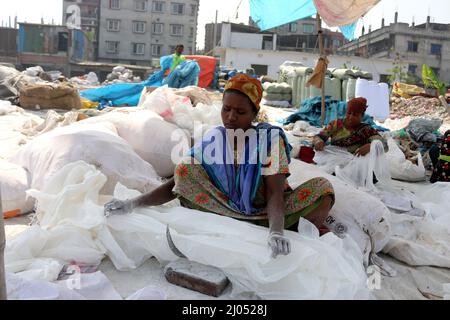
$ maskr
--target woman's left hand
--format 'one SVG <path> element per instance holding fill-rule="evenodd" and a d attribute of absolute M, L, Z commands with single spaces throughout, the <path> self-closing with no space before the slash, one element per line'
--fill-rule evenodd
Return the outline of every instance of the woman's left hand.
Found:
<path fill-rule="evenodd" d="M 361 147 L 356 150 L 355 155 L 359 157 L 360 156 L 364 156 L 368 154 L 369 153 L 370 153 L 371 144 L 367 144 Z"/>

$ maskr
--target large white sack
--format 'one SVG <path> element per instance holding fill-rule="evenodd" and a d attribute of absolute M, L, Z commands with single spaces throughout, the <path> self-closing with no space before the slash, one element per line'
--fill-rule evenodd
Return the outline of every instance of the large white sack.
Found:
<path fill-rule="evenodd" d="M 23 167 L 16 165 L 0 158 L 0 188 L 2 209 L 4 213 L 16 211 L 15 215 L 24 214 L 31 212 L 34 206 L 34 199 L 27 199 L 26 192 L 30 187 L 30 174 Z"/>
<path fill-rule="evenodd" d="M 139 157 L 128 143 L 117 135 L 115 127 L 111 124 L 103 123 L 104 124 L 80 125 L 73 125 L 59 128 L 38 137 L 19 150 L 9 161 L 22 166 L 31 173 L 31 188 L 40 190 L 44 187 L 45 183 L 50 177 L 67 164 L 81 160 L 94 165 L 107 176 L 108 180 L 102 190 L 102 194 L 112 194 L 118 181 L 129 187 L 134 188 L 143 192 L 152 190 L 160 185 L 155 171 L 151 165 Z"/>
<path fill-rule="evenodd" d="M 76 241 L 76 230 L 80 230 L 80 241 L 73 255 L 83 254 L 83 250 L 87 250 L 84 258 L 77 255 L 77 260 L 95 264 L 98 255 L 87 255 L 89 251 L 100 253 L 103 249 L 119 270 L 134 269 L 150 257 L 155 255 L 162 263 L 178 259 L 170 250 L 166 240 L 166 225 L 170 226 L 175 245 L 191 260 L 221 268 L 229 277 L 233 285 L 234 295 L 252 293 L 266 299 L 368 299 L 367 277 L 362 264 L 362 256 L 356 244 L 350 237 L 340 239 L 330 233 L 321 238 L 305 231 L 301 233 L 291 232 L 285 233 L 292 243 L 292 254 L 271 260 L 267 243 L 268 229 L 222 216 L 181 208 L 156 207 L 138 209 L 132 214 L 104 219 L 103 206 L 96 199 L 95 194 L 105 177 L 91 166 L 81 163 L 68 165 L 52 178 L 42 192 L 32 192 L 39 204 L 38 220 L 48 234 L 37 233 L 38 239 L 30 233 L 37 232 L 38 225 L 26 231 L 9 243 L 6 252 L 6 267 L 9 272 L 12 267 L 22 264 L 22 270 L 33 270 L 33 261 L 44 257 L 66 262 L 74 245 L 60 244 L 53 233 L 68 227 L 74 232 L 70 237 Z M 123 199 L 138 193 L 119 187 L 114 196 Z M 313 228 L 309 222 L 302 221 L 304 229 Z M 78 221 L 93 221 L 82 228 Z M 52 186 L 64 185 L 63 189 Z M 90 215 L 85 219 L 79 215 Z M 74 192 L 80 196 L 73 197 Z"/>
<path fill-rule="evenodd" d="M 380 200 L 373 196 L 346 184 L 336 177 L 328 174 L 316 166 L 297 160 L 293 160 L 290 169 L 291 175 L 288 180 L 292 188 L 294 188 L 311 179 L 317 177 L 323 177 L 327 179 L 332 183 L 335 193 L 336 200 L 326 224 L 336 233 L 340 235 L 347 233 L 358 243 L 367 263 L 369 258 L 370 253 L 379 253 L 390 239 L 391 229 L 389 221 L 390 213 L 388 209 Z M 374 243 L 374 248 L 372 248 L 370 238 Z"/>
<path fill-rule="evenodd" d="M 186 143 L 188 149 L 190 145 L 190 140 L 183 130 L 175 125 L 163 120 L 160 116 L 153 112 L 148 110 L 136 110 L 135 112 L 125 113 L 114 112 L 84 120 L 77 124 L 89 124 L 100 123 L 105 121 L 113 123 L 117 130 L 119 136 L 128 142 L 136 153 L 143 159 L 152 165 L 159 176 L 166 177 L 173 176 L 176 164 L 172 158 L 172 152 L 180 142 Z"/>
<path fill-rule="evenodd" d="M 22 131 L 24 127 L 27 128 L 31 126 L 37 126 L 43 122 L 44 120 L 37 116 L 25 111 L 21 108 L 11 105 L 9 102 L 0 100 L 0 158 L 7 158 L 12 155 L 30 140 Z"/>
<path fill-rule="evenodd" d="M 426 179 L 426 171 L 423 162 L 422 157 L 420 153 L 418 155 L 418 165 L 413 164 L 412 162 L 406 159 L 404 154 L 392 138 L 388 138 L 387 142 L 388 144 L 389 150 L 386 155 L 389 165 L 390 172 L 393 179 L 404 181 L 410 181 L 414 182 L 423 181 Z"/>

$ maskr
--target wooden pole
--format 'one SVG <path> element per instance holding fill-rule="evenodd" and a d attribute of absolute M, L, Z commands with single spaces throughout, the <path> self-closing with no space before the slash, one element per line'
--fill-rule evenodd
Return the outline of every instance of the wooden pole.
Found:
<path fill-rule="evenodd" d="M 1 187 L 0 190 L 0 301 L 2 300 L 6 300 L 7 296 L 5 278 L 5 273 L 4 252 L 6 240 L 5 239 L 4 220 L 2 207 L 1 202 Z"/>
<path fill-rule="evenodd" d="M 320 57 L 325 57 L 324 42 L 322 26 L 322 23 L 320 15 L 317 13 L 316 17 L 317 23 L 318 35 L 319 49 Z M 321 122 L 322 126 L 324 126 L 325 120 L 325 112 L 326 114 L 325 105 L 325 73 L 324 73 L 322 81 L 321 96 Z"/>

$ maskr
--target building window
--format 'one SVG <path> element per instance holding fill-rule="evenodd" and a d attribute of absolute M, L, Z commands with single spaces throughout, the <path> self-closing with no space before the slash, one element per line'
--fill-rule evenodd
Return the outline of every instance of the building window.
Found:
<path fill-rule="evenodd" d="M 136 33 L 145 33 L 146 31 L 146 22 L 138 21 L 133 21 L 133 32 Z"/>
<path fill-rule="evenodd" d="M 112 9 L 119 10 L 120 8 L 120 0 L 109 0 L 109 8 Z"/>
<path fill-rule="evenodd" d="M 194 29 L 195 31 L 194 27 L 190 27 L 190 35 L 188 36 L 193 37 L 194 37 Z"/>
<path fill-rule="evenodd" d="M 415 75 L 417 71 L 417 68 L 418 66 L 414 64 L 410 64 L 408 67 L 408 73 L 413 74 Z"/>
<path fill-rule="evenodd" d="M 188 47 L 188 50 L 189 54 L 193 54 L 193 52 L 192 47 Z"/>
<path fill-rule="evenodd" d="M 174 36 L 183 36 L 183 25 L 176 24 L 172 24 L 171 27 L 171 35 Z"/>
<path fill-rule="evenodd" d="M 148 5 L 148 1 L 146 0 L 135 0 L 135 10 L 138 11 L 143 11 L 143 12 L 147 11 Z"/>
<path fill-rule="evenodd" d="M 161 34 L 163 33 L 164 25 L 163 23 L 153 23 L 153 27 L 152 32 L 154 34 Z"/>
<path fill-rule="evenodd" d="M 106 41 L 106 49 L 107 53 L 117 54 L 119 50 L 118 51 L 119 46 L 119 42 L 115 41 Z"/>
<path fill-rule="evenodd" d="M 197 5 L 191 5 L 191 14 L 189 15 L 193 16 L 196 16 L 197 12 Z"/>
<path fill-rule="evenodd" d="M 309 34 L 314 33 L 314 25 L 312 24 L 303 24 L 303 33 L 305 33 Z"/>
<path fill-rule="evenodd" d="M 408 41 L 408 52 L 418 52 L 418 42 Z"/>
<path fill-rule="evenodd" d="M 332 41 L 333 45 L 333 47 L 338 48 L 341 46 L 341 41 L 337 39 L 333 39 Z"/>
<path fill-rule="evenodd" d="M 108 19 L 107 22 L 107 30 L 109 31 L 116 32 L 120 31 L 120 20 L 112 20 Z"/>
<path fill-rule="evenodd" d="M 174 53 L 176 48 L 176 46 L 169 46 L 170 53 Z"/>
<path fill-rule="evenodd" d="M 185 5 L 181 3 L 172 3 L 172 14 L 177 15 L 183 15 L 184 13 L 184 9 Z"/>
<path fill-rule="evenodd" d="M 296 22 L 294 23 L 290 23 L 288 26 L 288 31 L 294 33 L 298 32 L 297 31 L 297 24 Z"/>
<path fill-rule="evenodd" d="M 154 0 L 153 5 L 152 11 L 155 12 L 161 13 L 164 12 L 164 2 L 160 1 L 155 1 Z"/>
<path fill-rule="evenodd" d="M 440 44 L 431 44 L 431 51 L 430 49 L 431 54 L 436 55 L 441 55 L 442 47 L 442 45 Z"/>
<path fill-rule="evenodd" d="M 145 44 L 143 43 L 133 43 L 132 46 L 132 53 L 135 55 L 144 55 L 145 53 Z"/>
<path fill-rule="evenodd" d="M 161 56 L 162 49 L 162 45 L 158 45 L 154 44 L 152 46 L 152 56 Z"/>
<path fill-rule="evenodd" d="M 435 74 L 439 79 L 440 76 L 440 69 L 439 68 L 431 67 L 431 68 Z"/>

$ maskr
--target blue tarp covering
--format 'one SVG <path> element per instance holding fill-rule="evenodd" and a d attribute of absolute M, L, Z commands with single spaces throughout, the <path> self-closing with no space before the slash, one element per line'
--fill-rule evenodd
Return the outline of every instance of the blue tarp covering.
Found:
<path fill-rule="evenodd" d="M 145 86 L 158 87 L 167 84 L 171 87 L 176 88 L 181 88 L 198 83 L 200 68 L 197 62 L 193 61 L 187 61 L 180 65 L 170 74 L 168 78 L 164 79 L 164 76 L 167 70 L 169 70 L 172 64 L 173 56 L 165 56 L 160 59 L 161 70 L 142 83 L 134 83 L 114 84 L 94 89 L 85 90 L 80 93 L 80 96 L 91 101 L 100 103 L 99 109 L 102 109 L 108 106 L 121 106 L 125 105 L 130 106 L 137 106 L 142 92 Z"/>
<path fill-rule="evenodd" d="M 296 112 L 283 121 L 284 126 L 285 125 L 299 121 L 307 121 L 313 126 L 321 128 L 321 97 L 319 96 L 309 99 L 305 100 L 301 105 L 300 109 Z M 325 105 L 326 103 L 326 108 L 325 125 L 327 125 L 334 120 L 341 118 L 345 118 L 346 114 L 347 106 L 347 102 L 334 100 L 329 96 L 327 95 Z M 389 131 L 384 128 L 377 125 L 376 124 L 371 116 L 365 114 L 362 122 L 369 124 L 376 129 L 380 131 Z"/>
<path fill-rule="evenodd" d="M 313 0 L 250 0 L 250 5 L 251 17 L 257 24 L 262 31 L 267 30 L 317 14 L 317 10 L 314 4 Z M 340 28 L 344 35 L 349 40 L 353 40 L 357 22 Z"/>
<path fill-rule="evenodd" d="M 181 88 L 189 86 L 197 86 L 199 81 L 200 69 L 199 64 L 195 61 L 190 61 L 188 60 L 183 62 L 175 68 L 163 82 L 163 85 L 167 85 L 172 88 Z"/>

